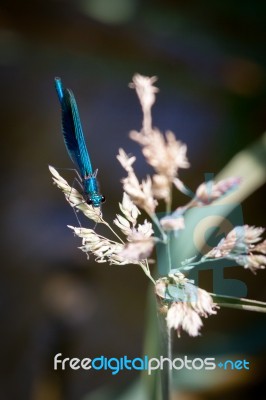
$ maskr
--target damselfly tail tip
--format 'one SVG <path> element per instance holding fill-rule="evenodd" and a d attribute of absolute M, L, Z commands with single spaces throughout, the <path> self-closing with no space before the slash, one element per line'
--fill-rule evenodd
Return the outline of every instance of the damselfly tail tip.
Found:
<path fill-rule="evenodd" d="M 56 76 L 54 80 L 55 84 L 55 87 L 60 101 L 62 100 L 63 96 L 63 87 L 62 83 L 61 78 L 57 77 Z"/>

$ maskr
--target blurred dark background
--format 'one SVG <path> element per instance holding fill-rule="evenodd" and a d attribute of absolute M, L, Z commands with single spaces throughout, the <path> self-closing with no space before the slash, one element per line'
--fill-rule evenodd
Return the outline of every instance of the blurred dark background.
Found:
<path fill-rule="evenodd" d="M 153 110 L 153 123 L 162 130 L 172 129 L 177 137 L 188 145 L 188 156 L 192 166 L 180 175 L 193 190 L 204 180 L 204 172 L 218 173 L 234 154 L 260 137 L 266 127 L 265 108 L 265 41 L 266 3 L 258 0 L 238 2 L 151 0 L 86 0 L 6 1 L 0 2 L 0 70 L 1 136 L 2 236 L 0 294 L 1 357 L 0 400 L 84 400 L 89 393 L 108 384 L 112 388 L 126 388 L 138 375 L 128 372 L 115 377 L 108 373 L 92 373 L 73 371 L 57 372 L 53 371 L 53 356 L 60 351 L 65 357 L 122 356 L 137 357 L 142 355 L 145 322 L 147 283 L 144 275 L 135 266 L 117 267 L 94 263 L 77 249 L 80 242 L 65 225 L 76 225 L 75 216 L 58 189 L 52 185 L 48 164 L 61 168 L 73 167 L 64 146 L 60 128 L 60 110 L 53 83 L 54 76 L 60 76 L 66 86 L 73 90 L 77 100 L 86 137 L 94 168 L 98 168 L 101 188 L 107 199 L 103 209 L 105 218 L 111 222 L 115 216 L 122 193 L 120 180 L 124 174 L 115 157 L 120 146 L 137 156 L 136 171 L 143 178 L 148 171 L 137 145 L 129 140 L 128 131 L 141 127 L 141 112 L 135 93 L 127 87 L 135 71 L 148 76 L 157 75 L 160 92 Z M 186 399 L 264 399 L 260 394 L 263 387 L 263 355 L 265 351 L 265 316 L 225 309 L 205 323 L 202 338 L 190 339 L 185 333 L 177 346 L 187 354 L 213 353 L 219 345 L 222 354 L 253 360 L 252 371 L 232 380 L 227 373 L 222 382 L 202 387 L 183 382 Z M 264 203 L 261 188 L 243 204 L 244 221 L 249 224 L 263 225 Z M 262 271 L 255 278 L 250 272 L 238 269 L 233 273 L 248 284 L 248 297 L 266 301 Z M 73 172 L 59 170 L 72 183 Z"/>

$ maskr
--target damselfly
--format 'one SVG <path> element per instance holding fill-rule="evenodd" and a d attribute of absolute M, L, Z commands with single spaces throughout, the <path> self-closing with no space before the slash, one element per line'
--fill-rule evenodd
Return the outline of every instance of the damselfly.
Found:
<path fill-rule="evenodd" d="M 71 90 L 64 88 L 60 78 L 55 78 L 55 86 L 61 106 L 62 116 L 62 131 L 66 147 L 69 155 L 76 167 L 77 167 L 81 185 L 83 189 L 85 199 L 88 204 L 98 208 L 105 200 L 105 197 L 99 193 L 98 184 L 96 177 L 98 170 L 93 171 L 90 159 L 85 142 L 80 119 L 78 110 L 74 95 Z"/>

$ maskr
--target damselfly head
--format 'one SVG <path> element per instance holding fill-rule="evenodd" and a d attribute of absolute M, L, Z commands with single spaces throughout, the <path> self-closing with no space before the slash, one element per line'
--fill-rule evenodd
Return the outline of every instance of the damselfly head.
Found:
<path fill-rule="evenodd" d="M 89 196 L 86 201 L 88 205 L 92 205 L 94 207 L 100 207 L 101 204 L 105 202 L 105 196 L 100 194 L 93 194 Z"/>

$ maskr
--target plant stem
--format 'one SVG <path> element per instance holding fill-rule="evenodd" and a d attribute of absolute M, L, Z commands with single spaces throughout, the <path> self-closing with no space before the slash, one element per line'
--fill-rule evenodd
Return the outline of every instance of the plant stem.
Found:
<path fill-rule="evenodd" d="M 107 226 L 108 226 L 108 227 L 111 231 L 119 240 L 123 245 L 124 243 L 124 242 L 120 237 L 113 229 L 106 221 L 102 222 Z"/>
<path fill-rule="evenodd" d="M 139 264 L 148 278 L 149 278 L 155 286 L 156 283 L 152 276 L 151 275 L 149 268 L 148 262 L 146 258 L 145 262 L 145 266 L 144 263 L 140 262 Z"/>
<path fill-rule="evenodd" d="M 171 213 L 172 199 L 172 186 L 171 189 L 169 191 L 169 195 L 168 199 L 166 203 L 166 213 L 169 214 Z"/>
<path fill-rule="evenodd" d="M 205 256 L 203 256 L 199 261 L 186 264 L 182 265 L 185 266 L 193 266 L 193 267 L 200 264 L 204 262 L 213 262 L 218 261 L 224 259 L 226 259 L 226 257 L 214 258 L 205 258 Z"/>
<path fill-rule="evenodd" d="M 160 330 L 159 329 L 160 334 L 161 350 L 163 357 L 172 360 L 172 346 L 171 333 L 171 329 L 167 327 L 166 321 L 164 315 L 158 314 L 158 319 Z M 172 372 L 168 364 L 160 371 L 161 375 L 161 386 L 162 400 L 170 400 L 171 392 Z"/>
<path fill-rule="evenodd" d="M 156 226 L 161 234 L 163 243 L 167 243 L 167 236 L 163 230 L 157 217 L 155 214 L 149 214 L 149 215 L 153 222 Z"/>

